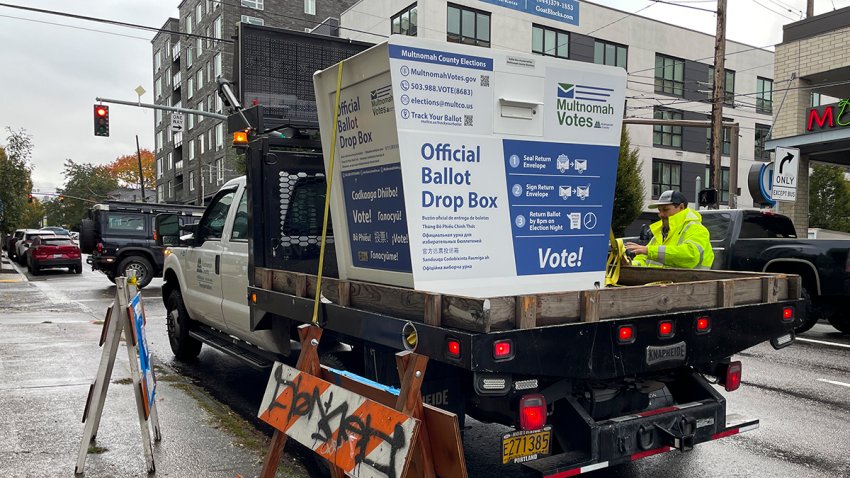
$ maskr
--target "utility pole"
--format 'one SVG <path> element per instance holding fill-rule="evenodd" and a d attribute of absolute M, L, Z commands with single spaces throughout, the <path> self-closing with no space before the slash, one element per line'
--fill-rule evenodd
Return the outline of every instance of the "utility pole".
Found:
<path fill-rule="evenodd" d="M 810 17 L 814 16 L 814 0 L 807 0 L 806 14 L 806 18 L 810 18 Z"/>
<path fill-rule="evenodd" d="M 138 135 L 136 135 L 137 151 L 138 164 L 139 172 L 140 188 L 141 190 L 142 202 L 146 202 L 145 190 L 144 183 L 144 179 L 142 161 L 141 154 L 139 144 L 139 140 Z"/>
<path fill-rule="evenodd" d="M 725 77 L 725 71 L 724 67 L 725 61 L 726 25 L 726 0 L 717 0 L 717 10 L 716 14 L 717 20 L 715 44 L 714 79 L 714 86 L 712 94 L 712 120 L 710 167 L 712 179 L 710 184 L 717 192 L 717 200 L 711 207 L 715 209 L 719 208 L 719 200 L 721 188 L 721 153 L 723 134 L 723 108 L 725 97 L 724 81 Z"/>

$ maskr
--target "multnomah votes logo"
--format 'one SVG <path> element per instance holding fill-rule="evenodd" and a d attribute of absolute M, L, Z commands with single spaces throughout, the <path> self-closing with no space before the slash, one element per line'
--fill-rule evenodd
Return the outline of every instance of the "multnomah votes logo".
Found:
<path fill-rule="evenodd" d="M 610 88 L 564 83 L 559 82 L 557 86 L 557 112 L 559 124 L 563 126 L 572 126 L 608 129 L 612 126 L 612 122 L 601 121 L 597 115 L 614 115 L 614 107 L 608 103 L 614 90 Z"/>
<path fill-rule="evenodd" d="M 391 84 L 383 87 L 370 91 L 370 98 L 373 115 L 377 116 L 394 111 Z"/>

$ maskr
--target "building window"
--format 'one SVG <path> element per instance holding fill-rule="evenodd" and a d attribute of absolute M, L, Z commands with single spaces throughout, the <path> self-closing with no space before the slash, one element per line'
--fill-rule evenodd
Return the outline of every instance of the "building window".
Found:
<path fill-rule="evenodd" d="M 814 108 L 822 105 L 822 95 L 819 93 L 812 92 L 810 95 L 810 107 Z"/>
<path fill-rule="evenodd" d="M 194 146 L 195 142 L 193 141 L 188 141 L 189 159 L 190 162 L 194 160 L 195 156 L 195 150 Z"/>
<path fill-rule="evenodd" d="M 721 154 L 726 156 L 730 155 L 731 147 L 731 128 L 726 127 L 722 128 L 723 134 L 721 150 Z M 711 139 L 712 129 L 707 127 L 706 140 L 706 148 L 707 154 L 711 155 Z M 723 118 L 723 122 L 728 122 L 732 120 L 727 118 Z M 710 117 L 707 118 L 710 120 Z"/>
<path fill-rule="evenodd" d="M 162 122 L 162 117 L 163 115 L 162 110 L 156 108 L 155 113 L 155 123 L 158 127 Z"/>
<path fill-rule="evenodd" d="M 213 36 L 218 39 L 222 39 L 222 18 L 223 17 L 219 16 L 214 20 L 213 29 Z"/>
<path fill-rule="evenodd" d="M 682 126 L 658 125 L 653 125 L 653 146 L 663 146 L 680 149 L 682 148 Z M 655 109 L 654 116 L 655 119 L 673 120 L 683 120 L 683 113 L 680 111 L 664 109 Z"/>
<path fill-rule="evenodd" d="M 724 87 L 724 104 L 727 106 L 734 107 L 735 93 L 735 73 L 733 70 L 725 69 L 724 70 L 725 75 L 723 89 Z M 709 91 L 708 98 L 712 98 L 714 90 L 714 66 L 709 66 L 708 87 Z"/>
<path fill-rule="evenodd" d="M 224 136 L 223 123 L 219 123 L 215 129 L 215 147 L 217 150 L 223 148 L 223 138 Z"/>
<path fill-rule="evenodd" d="M 728 167 L 721 167 L 721 186 L 719 196 L 719 203 L 728 203 L 729 199 L 729 189 L 730 171 Z M 703 188 L 713 188 L 713 175 L 710 167 L 706 166 L 705 170 L 705 174 L 703 177 Z M 708 178 L 707 182 L 705 178 Z"/>
<path fill-rule="evenodd" d="M 655 75 L 655 92 L 682 97 L 684 96 L 684 60 L 657 54 L 656 54 Z"/>
<path fill-rule="evenodd" d="M 475 10 L 457 5 L 449 4 L 447 8 L 447 42 L 460 43 L 485 47 L 490 47 L 490 14 L 486 12 Z"/>
<path fill-rule="evenodd" d="M 202 155 L 205 153 L 205 138 L 203 134 L 201 134 L 198 138 L 199 153 L 197 154 Z"/>
<path fill-rule="evenodd" d="M 220 78 L 222 75 L 222 61 L 221 52 L 218 52 L 214 57 L 214 62 L 213 60 L 214 68 L 214 78 Z"/>
<path fill-rule="evenodd" d="M 221 99 L 218 95 L 216 95 L 215 102 L 216 107 L 215 112 L 219 114 L 223 114 L 223 103 Z"/>
<path fill-rule="evenodd" d="M 156 163 L 157 179 L 161 178 L 163 175 L 163 158 L 156 158 Z"/>
<path fill-rule="evenodd" d="M 316 0 L 304 0 L 304 10 L 305 14 L 314 15 L 316 14 Z"/>
<path fill-rule="evenodd" d="M 196 73 L 196 84 L 195 86 L 199 91 L 203 85 L 204 79 L 203 69 L 198 69 Z"/>
<path fill-rule="evenodd" d="M 159 203 L 163 202 L 164 199 L 163 194 L 163 185 L 158 185 L 157 188 L 157 202 Z"/>
<path fill-rule="evenodd" d="M 770 153 L 764 150 L 764 146 L 770 132 L 771 127 L 769 125 L 757 124 L 755 126 L 755 138 L 754 161 L 770 161 Z"/>
<path fill-rule="evenodd" d="M 162 82 L 162 77 L 158 78 L 154 81 L 154 93 L 156 100 L 160 99 L 162 95 L 162 90 L 161 86 Z"/>
<path fill-rule="evenodd" d="M 564 58 L 569 58 L 569 33 L 562 31 L 537 25 L 532 25 L 532 52 L 543 55 Z"/>
<path fill-rule="evenodd" d="M 772 114 L 772 104 L 773 80 L 761 77 L 757 77 L 756 108 L 756 113 Z"/>
<path fill-rule="evenodd" d="M 154 54 L 154 67 L 155 73 L 159 71 L 161 67 L 161 50 L 158 49 Z"/>
<path fill-rule="evenodd" d="M 195 122 L 195 115 L 193 114 L 188 114 L 188 130 L 192 130 L 194 128 Z"/>
<path fill-rule="evenodd" d="M 201 38 L 197 38 L 196 41 L 196 54 L 195 58 L 199 60 L 203 53 L 203 39 Z"/>
<path fill-rule="evenodd" d="M 677 190 L 681 191 L 681 163 L 657 159 L 653 159 L 652 186 L 652 198 L 657 199 L 661 193 L 667 190 Z"/>
<path fill-rule="evenodd" d="M 244 23 L 263 26 L 264 24 L 264 20 L 260 18 L 246 15 L 241 15 L 241 21 Z"/>
<path fill-rule="evenodd" d="M 188 79 L 188 83 L 187 87 L 188 87 L 187 91 L 188 99 L 192 97 L 194 93 L 194 78 L 190 77 Z"/>
<path fill-rule="evenodd" d="M 169 170 L 173 169 L 174 165 L 173 164 L 173 156 L 171 152 L 169 152 L 167 156 L 167 163 L 166 161 L 167 169 L 165 170 Z"/>
<path fill-rule="evenodd" d="M 264 0 L 241 0 L 241 6 L 246 7 L 258 10 L 263 10 L 264 8 Z"/>
<path fill-rule="evenodd" d="M 195 172 L 190 170 L 189 175 L 189 191 L 194 191 L 195 189 Z"/>
<path fill-rule="evenodd" d="M 158 152 L 162 150 L 163 146 L 163 131 L 158 131 L 155 137 L 155 151 Z"/>
<path fill-rule="evenodd" d="M 200 1 L 196 6 L 195 12 L 196 20 L 197 23 L 200 24 L 202 19 L 203 13 L 203 5 Z"/>
<path fill-rule="evenodd" d="M 173 197 L 173 181 L 171 180 L 170 179 L 167 183 L 167 198 L 170 199 Z"/>
<path fill-rule="evenodd" d="M 596 40 L 594 46 L 594 63 L 627 68 L 627 47 L 612 43 Z"/>
<path fill-rule="evenodd" d="M 215 161 L 216 165 L 217 181 L 218 183 L 223 182 L 224 178 L 223 160 L 220 158 Z"/>
<path fill-rule="evenodd" d="M 193 30 L 193 18 L 191 12 L 188 16 L 187 14 L 185 26 L 186 33 L 191 35 L 193 33 L 192 28 Z"/>
<path fill-rule="evenodd" d="M 395 15 L 391 19 L 391 33 L 412 36 L 417 36 L 417 4 L 415 3 Z"/>

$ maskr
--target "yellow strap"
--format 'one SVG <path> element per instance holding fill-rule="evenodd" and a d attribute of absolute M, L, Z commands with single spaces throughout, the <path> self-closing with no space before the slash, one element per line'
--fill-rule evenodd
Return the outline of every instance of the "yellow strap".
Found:
<path fill-rule="evenodd" d="M 317 277 L 316 291 L 312 319 L 312 324 L 316 325 L 318 322 L 318 310 L 320 301 L 322 286 L 323 267 L 326 245 L 329 208 L 334 167 L 336 138 L 331 143 L 331 148 L 329 160 L 329 165 L 326 171 L 326 197 L 324 207 L 323 223 L 319 262 Z M 336 89 L 334 117 L 332 125 L 336 125 L 338 121 L 341 86 L 341 81 L 344 61 L 339 61 L 337 83 Z M 331 125 L 331 131 L 337 131 Z"/>
<path fill-rule="evenodd" d="M 625 248 L 622 239 L 616 239 L 612 229 L 609 236 L 610 244 L 608 258 L 606 264 L 606 269 L 605 286 L 616 286 L 619 279 L 621 262 L 625 254 Z"/>

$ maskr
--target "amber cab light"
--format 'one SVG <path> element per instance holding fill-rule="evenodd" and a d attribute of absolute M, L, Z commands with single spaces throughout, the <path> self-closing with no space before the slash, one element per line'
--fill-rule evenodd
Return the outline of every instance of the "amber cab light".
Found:
<path fill-rule="evenodd" d="M 511 340 L 502 340 L 494 342 L 493 353 L 494 359 L 499 360 L 503 360 L 508 359 L 513 357 L 513 351 L 512 344 Z"/>
<path fill-rule="evenodd" d="M 545 397 L 541 394 L 530 394 L 523 396 L 520 400 L 519 412 L 520 418 L 520 427 L 524 430 L 538 430 L 543 428 L 546 424 L 546 410 L 547 410 Z"/>
<path fill-rule="evenodd" d="M 450 358 L 459 358 L 461 354 L 461 346 L 460 342 L 456 339 L 449 339 L 447 342 L 447 353 Z"/>
<path fill-rule="evenodd" d="M 702 317 L 698 317 L 696 323 L 696 329 L 697 333 L 706 333 L 710 331 L 711 326 L 709 317 L 704 316 Z"/>
<path fill-rule="evenodd" d="M 724 384 L 726 391 L 732 392 L 739 388 L 741 383 L 742 365 L 740 361 L 729 362 L 726 371 L 726 376 Z"/>
<path fill-rule="evenodd" d="M 658 331 L 659 337 L 666 338 L 672 337 L 674 332 L 673 327 L 673 321 L 660 321 Z"/>
<path fill-rule="evenodd" d="M 630 343 L 634 342 L 635 338 L 635 333 L 633 325 L 623 325 L 618 328 L 618 339 L 620 343 Z"/>
<path fill-rule="evenodd" d="M 248 145 L 248 136 L 247 132 L 243 131 L 238 131 L 233 133 L 233 145 Z"/>
<path fill-rule="evenodd" d="M 783 321 L 792 321 L 794 318 L 794 308 L 792 307 L 784 307 L 783 310 Z"/>

